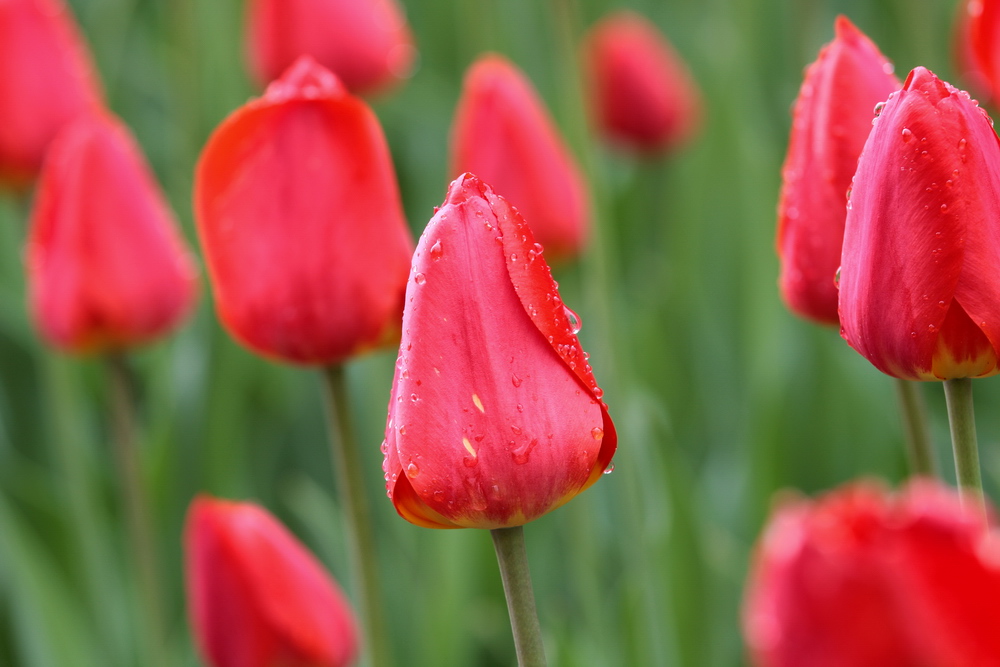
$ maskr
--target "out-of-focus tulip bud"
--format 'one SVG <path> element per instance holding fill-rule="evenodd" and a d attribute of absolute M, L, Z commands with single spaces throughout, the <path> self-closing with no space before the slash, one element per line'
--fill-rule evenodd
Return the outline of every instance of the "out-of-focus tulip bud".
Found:
<path fill-rule="evenodd" d="M 363 101 L 350 95 L 333 74 L 305 56 L 268 88 L 264 96 L 235 111 L 213 134 L 203 152 L 196 172 L 195 207 L 199 233 L 212 280 L 219 316 L 233 336 L 256 352 L 290 362 L 323 365 L 339 363 L 356 354 L 398 338 L 403 295 L 413 244 L 403 213 L 391 158 L 378 119 Z"/>
<path fill-rule="evenodd" d="M 584 64 L 588 71 L 591 87 L 593 113 L 598 129 L 611 142 L 636 151 L 651 153 L 667 150 L 689 138 L 695 130 L 699 120 L 700 98 L 697 88 L 685 64 L 656 26 L 643 16 L 632 11 L 622 10 L 610 14 L 595 25 L 583 43 Z"/>
<path fill-rule="evenodd" d="M 872 485 L 855 485 L 840 489 L 815 502 L 800 500 L 783 504 L 774 513 L 759 544 L 750 577 L 744 609 L 744 631 L 755 664 L 764 667 L 904 667 L 1000 664 L 1000 639 L 995 631 L 1000 618 L 996 597 L 1000 592 L 1000 543 L 979 512 L 964 512 L 957 494 L 928 481 L 917 481 L 895 497 Z"/>
<path fill-rule="evenodd" d="M 586 240 L 588 221 L 587 201 L 582 178 L 545 107 L 527 78 L 511 63 L 499 55 L 489 54 L 479 58 L 468 70 L 452 128 L 451 145 L 451 174 L 472 172 L 487 182 L 528 220 L 536 239 L 543 245 L 550 260 L 568 259 L 578 255 Z"/>
<path fill-rule="evenodd" d="M 1000 97 L 1000 3 L 995 0 L 966 0 L 962 5 L 962 14 L 959 18 L 955 35 L 958 66 L 963 76 L 963 80 L 973 89 L 995 104 Z"/>
<path fill-rule="evenodd" d="M 196 271 L 177 229 L 176 222 L 140 150 L 127 130 L 118 120 L 102 113 L 79 118 L 63 130 L 53 142 L 42 172 L 28 237 L 27 260 L 30 303 L 41 334 L 50 344 L 75 353 L 110 351 L 147 342 L 175 328 L 190 309 L 196 294 Z"/>
<path fill-rule="evenodd" d="M 911 71 L 901 91 L 889 97 L 867 141 L 855 176 L 848 208 L 839 285 L 842 334 L 847 342 L 883 372 L 903 379 L 930 380 L 988 376 L 997 373 L 997 347 L 1000 343 L 1000 222 L 1000 143 L 988 116 L 968 95 L 939 80 L 929 71 L 921 67 Z"/>
<path fill-rule="evenodd" d="M 277 78 L 302 55 L 308 55 L 335 74 L 349 90 L 356 94 L 372 92 L 385 88 L 409 76 L 415 53 L 413 39 L 401 8 L 395 0 L 251 0 L 249 5 L 248 38 L 249 57 L 253 71 L 263 85 Z"/>
<path fill-rule="evenodd" d="M 777 251 L 781 260 L 780 291 L 791 312 L 822 324 L 835 325 L 839 324 L 838 299 L 835 275 L 840 263 L 846 213 L 847 193 L 865 142 L 871 131 L 874 107 L 900 87 L 890 64 L 873 43 L 842 15 L 836 20 L 835 39 L 821 50 L 817 60 L 808 67 L 795 107 L 788 151 L 783 169 L 783 182 L 778 213 Z"/>
<path fill-rule="evenodd" d="M 211 667 L 344 667 L 352 663 L 358 651 L 358 627 L 346 597 L 315 557 L 272 515 L 254 503 L 225 501 L 202 495 L 193 501 L 187 518 L 185 540 L 189 616 L 202 656 Z"/>
<path fill-rule="evenodd" d="M 446 200 L 429 223 L 418 244 L 407 289 L 404 329 L 389 407 L 383 465 L 389 494 L 399 514 L 416 525 L 435 528 L 472 527 L 489 529 L 521 525 L 555 509 L 594 483 L 610 465 L 618 439 L 577 334 L 579 319 L 563 305 L 540 247 L 517 210 L 472 174 L 464 174 L 451 185 Z"/>
<path fill-rule="evenodd" d="M 61 0 L 2 0 L 0 4 L 0 182 L 20 186 L 28 184 L 39 172 L 48 146 L 60 129 L 79 115 L 97 111 L 101 105 L 99 88 L 89 55 L 73 21 Z"/>

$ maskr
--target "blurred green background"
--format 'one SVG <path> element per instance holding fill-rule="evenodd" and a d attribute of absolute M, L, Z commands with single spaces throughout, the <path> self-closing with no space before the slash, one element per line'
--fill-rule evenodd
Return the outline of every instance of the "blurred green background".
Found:
<path fill-rule="evenodd" d="M 393 150 L 409 222 L 418 235 L 445 193 L 448 131 L 464 68 L 484 49 L 503 51 L 532 78 L 590 175 L 599 233 L 580 265 L 557 270 L 565 301 L 583 317 L 583 339 L 620 434 L 615 471 L 573 502 L 525 528 L 549 663 L 555 666 L 728 666 L 745 664 L 739 628 L 740 597 L 751 549 L 776 490 L 791 487 L 812 493 L 860 476 L 903 477 L 904 455 L 892 384 L 830 331 L 791 317 L 778 299 L 773 235 L 781 164 L 802 69 L 832 37 L 834 17 L 845 13 L 894 61 L 900 78 L 919 64 L 956 83 L 951 41 L 957 5 L 927 0 L 632 0 L 404 0 L 421 57 L 411 80 L 373 103 Z M 106 422 L 107 394 L 99 362 L 56 356 L 39 344 L 26 314 L 21 249 L 29 201 L 4 194 L 0 204 L 0 665 L 35 667 L 138 666 L 133 568 L 128 562 Z M 184 609 L 181 534 L 186 507 L 196 492 L 258 500 L 288 524 L 343 581 L 347 560 L 316 372 L 266 362 L 237 346 L 218 326 L 205 281 L 198 312 L 176 337 L 135 355 L 143 422 L 143 464 L 154 506 L 155 530 L 167 576 L 170 665 L 197 665 Z M 190 198 L 194 163 L 210 131 L 231 111 L 257 93 L 244 69 L 243 3 L 233 0 L 77 0 L 70 2 L 96 56 L 112 108 L 136 132 L 194 246 Z M 366 452 L 385 601 L 397 664 L 434 667 L 514 665 L 515 659 L 494 552 L 485 531 L 430 531 L 399 519 L 384 494 L 379 451 L 395 351 L 387 350 L 349 364 L 353 411 Z M 624 5 L 656 22 L 688 62 L 705 96 L 701 132 L 684 150 L 664 160 L 637 163 L 595 145 L 586 125 L 571 42 L 605 12 Z M 997 382 L 975 383 L 986 488 L 995 490 L 1000 468 Z M 953 476 L 941 388 L 925 384 L 940 461 Z"/>

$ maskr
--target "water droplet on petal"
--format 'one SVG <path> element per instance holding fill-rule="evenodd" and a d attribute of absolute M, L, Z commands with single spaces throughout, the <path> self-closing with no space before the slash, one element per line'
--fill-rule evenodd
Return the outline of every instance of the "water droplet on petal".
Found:
<path fill-rule="evenodd" d="M 522 383 L 522 379 L 520 378 L 516 375 L 512 374 L 512 378 L 511 378 L 513 386 L 516 387 L 520 387 Z"/>
<path fill-rule="evenodd" d="M 603 472 L 604 475 L 608 475 L 615 471 L 615 465 L 612 461 Z"/>
<path fill-rule="evenodd" d="M 422 273 L 417 272 L 414 276 L 414 280 L 418 285 L 422 285 L 426 283 L 426 276 Z"/>
<path fill-rule="evenodd" d="M 902 139 L 905 144 L 911 141 L 913 137 L 912 131 L 907 128 L 903 128 L 901 132 Z"/>
<path fill-rule="evenodd" d="M 440 239 L 437 239 L 430 249 L 430 255 L 433 260 L 440 260 L 443 254 L 442 244 Z"/>
<path fill-rule="evenodd" d="M 408 477 L 413 478 L 417 477 L 419 474 L 419 468 L 416 464 L 411 462 L 407 467 L 406 471 Z"/>
<path fill-rule="evenodd" d="M 604 435 L 603 429 L 599 427 L 594 427 L 591 432 L 592 435 L 595 440 L 599 440 L 603 439 Z"/>
<path fill-rule="evenodd" d="M 582 327 L 582 319 L 571 309 L 564 305 L 564 310 L 566 315 L 569 320 L 571 328 L 573 334 L 578 334 Z"/>
<path fill-rule="evenodd" d="M 883 110 L 886 104 L 886 102 L 878 102 L 874 107 L 874 113 L 877 118 Z"/>

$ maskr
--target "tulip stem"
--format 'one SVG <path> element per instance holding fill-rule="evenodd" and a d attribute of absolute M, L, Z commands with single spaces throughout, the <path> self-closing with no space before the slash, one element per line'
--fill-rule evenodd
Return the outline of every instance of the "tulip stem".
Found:
<path fill-rule="evenodd" d="M 895 383 L 902 416 L 910 470 L 913 476 L 938 477 L 938 471 L 927 424 L 925 404 L 917 383 L 897 378 Z"/>
<path fill-rule="evenodd" d="M 348 405 L 345 375 L 342 364 L 325 368 L 323 375 L 327 396 L 327 417 L 330 435 L 334 474 L 344 518 L 348 528 L 349 556 L 355 584 L 354 589 L 358 597 L 358 608 L 365 627 L 365 639 L 368 647 L 369 663 L 372 667 L 388 667 L 393 664 L 381 606 L 377 567 L 378 561 L 372 529 L 372 524 L 363 481 L 366 477 Z"/>
<path fill-rule="evenodd" d="M 522 525 L 513 527 L 490 530 L 493 541 L 501 573 L 512 629 L 519 667 L 545 667 L 546 662 L 529 569 Z"/>
<path fill-rule="evenodd" d="M 945 379 L 944 386 L 957 474 L 957 479 L 964 504 L 983 507 L 983 489 L 980 468 L 972 392 L 972 380 L 969 378 Z"/>
<path fill-rule="evenodd" d="M 125 356 L 120 353 L 111 353 L 106 358 L 107 374 L 110 387 L 110 418 L 113 435 L 112 439 L 119 477 L 121 500 L 125 514 L 132 558 L 137 569 L 139 602 L 141 607 L 139 615 L 144 641 L 144 654 L 140 663 L 159 667 L 165 664 L 165 636 L 159 574 L 149 502 L 140 464 L 138 428 L 136 422 L 136 407 L 130 373 Z"/>

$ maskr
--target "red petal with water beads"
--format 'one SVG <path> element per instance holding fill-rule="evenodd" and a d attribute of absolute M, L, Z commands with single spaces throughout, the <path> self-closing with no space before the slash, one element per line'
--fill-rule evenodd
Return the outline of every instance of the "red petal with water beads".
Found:
<path fill-rule="evenodd" d="M 475 177 L 467 174 L 457 179 L 418 243 L 408 288 L 402 340 L 387 425 L 385 452 L 387 487 L 399 513 L 412 522 L 429 527 L 468 527 L 493 528 L 523 524 L 565 503 L 593 483 L 609 465 L 617 443 L 615 430 L 574 330 L 571 316 L 561 301 L 539 246 L 516 210 Z"/>
<path fill-rule="evenodd" d="M 305 56 L 259 98 L 234 113 L 216 130 L 204 150 L 196 174 L 195 202 L 198 224 L 221 319 L 235 337 L 259 353 L 296 363 L 323 365 L 335 363 L 396 338 L 412 242 L 403 214 L 393 166 L 381 128 L 371 109 L 360 99 L 349 95 L 335 76 Z"/>
<path fill-rule="evenodd" d="M 782 172 L 783 182 L 778 212 L 777 250 L 781 261 L 779 284 L 782 297 L 792 312 L 822 324 L 838 325 L 838 293 L 834 278 L 840 263 L 846 214 L 847 193 L 863 147 L 871 129 L 874 106 L 900 87 L 890 64 L 874 44 L 842 15 L 836 20 L 836 38 L 821 50 L 817 60 L 808 67 L 795 105 L 788 151 Z"/>
<path fill-rule="evenodd" d="M 888 100 L 866 144 L 855 176 L 845 231 L 840 280 L 840 313 L 843 337 L 881 371 L 904 379 L 931 380 L 992 375 L 997 372 L 997 347 L 1000 342 L 1000 217 L 1000 143 L 987 116 L 968 95 L 941 81 L 923 67 L 911 72 L 902 90 Z"/>

